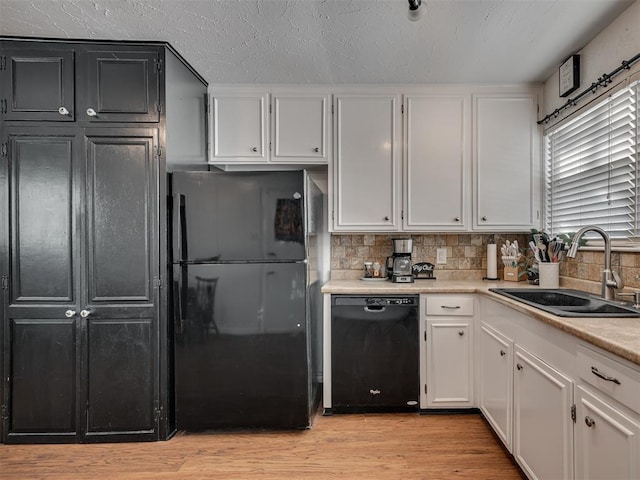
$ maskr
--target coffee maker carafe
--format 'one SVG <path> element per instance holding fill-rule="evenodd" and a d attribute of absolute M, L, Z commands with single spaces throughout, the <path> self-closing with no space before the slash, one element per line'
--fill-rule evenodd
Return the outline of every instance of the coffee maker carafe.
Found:
<path fill-rule="evenodd" d="M 412 272 L 411 256 L 412 254 L 412 239 L 408 238 L 395 238 L 397 239 L 392 239 L 394 251 L 392 256 L 386 258 L 386 269 L 388 278 L 394 283 L 412 283 L 414 279 Z"/>

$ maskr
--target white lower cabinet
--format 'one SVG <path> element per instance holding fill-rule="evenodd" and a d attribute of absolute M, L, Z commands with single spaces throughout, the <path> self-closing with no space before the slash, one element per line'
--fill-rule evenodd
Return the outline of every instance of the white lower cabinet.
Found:
<path fill-rule="evenodd" d="M 421 407 L 434 408 L 470 408 L 474 406 L 473 344 L 473 297 L 454 295 L 426 295 L 424 308 L 426 316 L 425 322 L 426 364 L 426 405 L 423 400 Z"/>
<path fill-rule="evenodd" d="M 515 369 L 514 374 L 514 426 L 513 453 L 516 460 L 531 479 L 573 479 L 573 422 L 571 415 L 573 400 L 573 381 L 569 378 L 516 344 L 514 354 Z"/>
<path fill-rule="evenodd" d="M 611 405 L 604 396 L 594 394 L 579 385 L 576 389 L 576 428 L 575 432 L 576 448 L 576 479 L 587 480 L 630 480 L 640 478 L 640 425 Z"/>
<path fill-rule="evenodd" d="M 640 370 L 634 365 L 625 365 L 612 356 L 583 345 L 577 345 L 577 364 L 580 384 L 576 388 L 576 421 L 575 428 L 576 450 L 575 454 L 576 466 L 576 478 L 582 480 L 636 480 L 640 478 Z"/>
<path fill-rule="evenodd" d="M 429 344 L 428 373 L 427 407 L 473 407 L 472 349 L 472 330 L 470 322 L 453 321 L 455 322 L 429 321 L 427 324 Z"/>
<path fill-rule="evenodd" d="M 485 417 L 508 450 L 512 452 L 512 413 L 513 391 L 512 384 L 513 342 L 497 331 L 482 322 L 480 331 L 479 348 L 479 407 Z"/>

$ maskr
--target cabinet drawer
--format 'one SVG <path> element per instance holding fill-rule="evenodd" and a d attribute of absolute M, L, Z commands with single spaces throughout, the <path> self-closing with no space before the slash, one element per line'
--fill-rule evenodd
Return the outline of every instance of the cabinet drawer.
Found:
<path fill-rule="evenodd" d="M 577 361 L 579 374 L 581 378 L 616 400 L 637 412 L 640 412 L 640 372 L 624 365 L 613 359 L 592 350 L 582 345 L 577 346 Z"/>
<path fill-rule="evenodd" d="M 426 301 L 426 315 L 433 316 L 472 316 L 474 312 L 473 309 L 473 297 L 466 296 L 444 295 L 428 295 Z"/>

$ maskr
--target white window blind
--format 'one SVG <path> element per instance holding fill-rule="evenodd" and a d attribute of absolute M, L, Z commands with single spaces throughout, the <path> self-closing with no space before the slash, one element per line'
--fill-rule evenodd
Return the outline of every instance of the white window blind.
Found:
<path fill-rule="evenodd" d="M 640 192 L 638 184 L 638 94 L 639 84 L 637 83 L 610 96 L 576 118 L 559 127 L 545 136 L 545 189 L 546 229 L 554 234 L 574 232 L 586 225 L 598 225 L 609 233 L 612 238 L 624 238 L 636 235 L 640 218 L 638 206 Z"/>

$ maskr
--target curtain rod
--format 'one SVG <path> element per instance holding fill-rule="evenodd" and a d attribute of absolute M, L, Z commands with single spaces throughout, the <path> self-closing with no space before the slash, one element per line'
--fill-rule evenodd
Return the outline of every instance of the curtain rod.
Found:
<path fill-rule="evenodd" d="M 584 90 L 574 98 L 569 98 L 565 104 L 555 110 L 550 114 L 546 115 L 542 120 L 537 121 L 537 124 L 548 123 L 553 118 L 557 117 L 561 111 L 577 104 L 577 101 L 589 93 L 595 93 L 599 87 L 603 87 L 611 83 L 613 78 L 621 72 L 625 70 L 629 70 L 634 63 L 640 60 L 640 53 L 628 60 L 622 61 L 620 66 L 608 74 L 606 73 L 597 79 L 597 81 L 593 82 L 590 87 Z"/>

